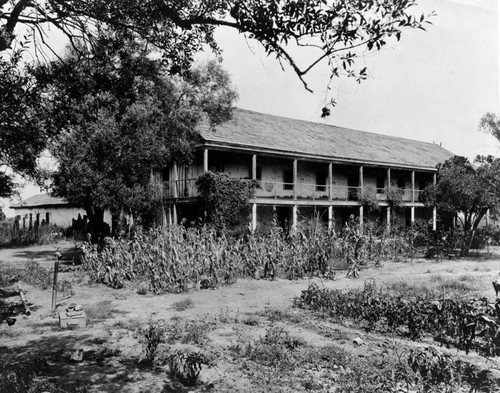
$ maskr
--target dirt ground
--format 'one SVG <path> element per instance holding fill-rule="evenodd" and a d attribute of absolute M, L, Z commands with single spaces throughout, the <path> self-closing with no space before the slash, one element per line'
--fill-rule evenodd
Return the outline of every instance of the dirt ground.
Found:
<path fill-rule="evenodd" d="M 401 282 L 411 284 L 445 280 L 465 280 L 472 286 L 475 297 L 488 297 L 493 303 L 495 296 L 491 282 L 497 278 L 500 271 L 500 248 L 492 248 L 488 254 L 484 252 L 466 260 L 387 262 L 380 268 L 371 267 L 363 269 L 358 279 L 346 279 L 345 272 L 339 271 L 335 281 L 322 281 L 317 279 L 289 281 L 279 279 L 275 281 L 240 279 L 233 285 L 212 290 L 203 290 L 182 294 L 154 295 L 137 293 L 138 284 L 118 290 L 90 283 L 82 272 L 61 272 L 58 279 L 71 281 L 73 295 L 58 302 L 58 311 L 62 311 L 71 303 L 81 304 L 92 315 L 86 328 L 67 330 L 58 328 L 58 319 L 51 314 L 51 289 L 44 290 L 26 285 L 28 300 L 34 304 L 31 316 L 20 316 L 14 326 L 0 325 L 0 365 L 11 367 L 35 362 L 43 374 L 59 384 L 68 385 L 75 384 L 86 385 L 91 392 L 240 391 L 309 391 L 308 385 L 297 385 L 297 380 L 315 379 L 315 370 L 303 370 L 296 380 L 282 382 L 293 384 L 279 388 L 271 381 L 254 382 L 249 376 L 248 362 L 240 362 L 228 353 L 263 336 L 270 326 L 280 326 L 312 348 L 336 345 L 361 359 L 367 356 L 382 357 L 385 350 L 424 344 L 411 342 L 396 337 L 369 332 L 349 324 L 334 324 L 292 307 L 293 301 L 313 281 L 328 288 L 347 289 L 363 286 L 366 280 L 373 280 L 380 286 Z M 216 359 L 211 366 L 202 368 L 199 386 L 186 388 L 170 385 L 164 365 L 146 368 L 141 366 L 139 361 L 143 352 L 139 331 L 150 320 L 164 320 L 170 324 L 181 326 L 179 321 L 196 321 L 204 339 L 193 345 Z M 63 255 L 62 264 L 70 267 L 74 251 L 74 243 L 59 244 L 0 250 L 0 266 L 15 266 L 32 259 L 49 268 L 55 261 L 54 253 L 59 250 Z M 486 369 L 500 371 L 500 359 L 487 358 L 454 349 L 439 348 Z M 75 349 L 84 349 L 83 361 L 71 362 L 68 355 Z M 316 391 L 335 391 L 333 386 L 315 386 Z M 353 338 L 361 338 L 362 345 L 354 343 Z M 186 304 L 183 311 L 179 304 Z M 424 343 L 439 346 L 435 343 Z"/>

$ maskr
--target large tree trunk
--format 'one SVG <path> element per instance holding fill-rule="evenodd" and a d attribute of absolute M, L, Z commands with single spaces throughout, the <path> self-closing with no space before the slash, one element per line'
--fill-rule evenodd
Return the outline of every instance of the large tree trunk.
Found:
<path fill-rule="evenodd" d="M 103 240 L 103 237 L 110 236 L 111 232 L 108 224 L 104 222 L 104 209 L 94 206 L 90 206 L 85 208 L 89 221 L 87 227 L 87 232 L 90 234 L 92 243 L 97 243 Z"/>

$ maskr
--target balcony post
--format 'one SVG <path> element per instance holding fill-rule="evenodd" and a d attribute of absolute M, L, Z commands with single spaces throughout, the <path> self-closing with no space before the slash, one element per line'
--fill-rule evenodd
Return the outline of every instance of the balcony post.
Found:
<path fill-rule="evenodd" d="M 177 162 L 174 162 L 173 165 L 173 172 L 174 182 L 173 193 L 174 198 L 178 198 L 178 171 Z"/>
<path fill-rule="evenodd" d="M 203 151 L 203 172 L 206 173 L 208 172 L 208 155 L 209 153 L 207 148 L 206 147 Z"/>
<path fill-rule="evenodd" d="M 293 199 L 296 200 L 297 198 L 297 159 L 294 159 L 293 162 Z"/>
<path fill-rule="evenodd" d="M 390 189 L 391 185 L 391 170 L 389 167 L 387 170 L 387 189 Z"/>
<path fill-rule="evenodd" d="M 175 226 L 178 222 L 177 216 L 177 212 L 176 205 L 174 204 L 172 205 L 173 211 L 173 223 Z"/>
<path fill-rule="evenodd" d="M 411 186 L 412 188 L 411 193 L 412 191 L 411 198 L 411 202 L 414 203 L 415 201 L 415 172 L 416 171 L 412 170 L 411 175 Z M 413 223 L 413 220 L 412 221 Z"/>
<path fill-rule="evenodd" d="M 415 206 L 411 206 L 411 223 L 412 225 L 415 221 Z"/>
<path fill-rule="evenodd" d="M 257 156 L 258 155 L 254 154 L 252 156 L 252 179 L 255 180 L 257 179 Z"/>
<path fill-rule="evenodd" d="M 328 206 L 328 228 L 330 231 L 333 227 L 333 208 L 330 204 L 330 206 Z"/>
<path fill-rule="evenodd" d="M 296 228 L 297 224 L 297 217 L 298 209 L 297 205 L 293 205 L 292 210 L 292 231 L 294 232 Z"/>
<path fill-rule="evenodd" d="M 433 231 L 436 231 L 437 227 L 437 209 L 435 206 L 433 209 L 433 220 L 432 218 Z M 433 175 L 433 184 L 436 185 L 437 181 L 437 175 L 435 172 Z"/>
<path fill-rule="evenodd" d="M 333 165 L 334 164 L 330 163 L 328 165 L 328 193 L 329 201 L 332 201 L 333 197 Z"/>
<path fill-rule="evenodd" d="M 255 203 L 252 204 L 251 221 L 251 225 L 250 229 L 252 233 L 255 232 L 255 231 L 257 227 L 257 204 Z"/>

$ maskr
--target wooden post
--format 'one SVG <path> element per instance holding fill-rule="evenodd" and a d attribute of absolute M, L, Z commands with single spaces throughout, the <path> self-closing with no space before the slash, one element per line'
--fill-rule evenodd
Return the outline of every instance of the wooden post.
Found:
<path fill-rule="evenodd" d="M 415 206 L 411 206 L 411 223 L 413 224 L 415 220 Z"/>
<path fill-rule="evenodd" d="M 391 221 L 390 223 L 391 217 L 391 207 L 389 206 L 387 206 L 387 218 L 386 216 L 387 224 L 387 231 L 390 232 L 391 226 Z"/>
<path fill-rule="evenodd" d="M 251 232 L 253 232 L 256 230 L 257 224 L 257 204 L 255 203 L 252 204 L 251 223 Z"/>
<path fill-rule="evenodd" d="M 174 203 L 173 206 L 173 219 L 172 217 L 173 223 L 174 225 L 178 224 L 177 213 L 176 205 Z"/>
<path fill-rule="evenodd" d="M 361 205 L 359 208 L 359 219 L 360 227 L 361 231 L 363 229 L 364 215 L 364 207 Z"/>
<path fill-rule="evenodd" d="M 252 156 L 252 179 L 256 180 L 257 178 L 257 156 L 258 155 L 254 154 Z"/>
<path fill-rule="evenodd" d="M 333 197 L 333 164 L 331 163 L 329 163 L 328 168 L 328 186 L 329 192 L 328 190 L 329 201 L 332 201 Z"/>
<path fill-rule="evenodd" d="M 178 198 L 178 169 L 176 161 L 175 163 L 174 161 L 173 166 L 174 188 L 174 198 Z"/>
<path fill-rule="evenodd" d="M 298 216 L 297 212 L 298 208 L 297 205 L 293 205 L 292 210 L 292 231 L 295 231 L 297 224 L 297 216 Z"/>
<path fill-rule="evenodd" d="M 297 159 L 294 159 L 293 162 L 293 199 L 296 200 L 297 198 Z"/>
<path fill-rule="evenodd" d="M 433 226 L 433 231 L 436 231 L 437 227 L 437 209 L 435 206 L 433 209 L 433 216 L 432 220 Z M 433 175 L 433 184 L 436 185 L 437 181 L 437 175 L 435 172 Z"/>
<path fill-rule="evenodd" d="M 415 173 L 414 169 L 411 173 L 411 182 L 412 192 L 411 199 L 412 203 L 415 202 Z M 413 218 L 412 221 L 413 223 Z"/>
<path fill-rule="evenodd" d="M 333 208 L 330 204 L 330 206 L 328 206 L 328 228 L 330 231 L 333 227 Z"/>
<path fill-rule="evenodd" d="M 58 276 L 59 262 L 61 255 L 58 250 L 55 254 L 56 260 L 54 264 L 53 288 L 52 293 L 52 297 L 51 312 L 55 312 L 56 311 L 57 299 L 57 286 Z"/>
<path fill-rule="evenodd" d="M 203 151 L 203 171 L 204 173 L 208 172 L 208 150 L 206 147 Z"/>
<path fill-rule="evenodd" d="M 389 189 L 391 186 L 391 170 L 389 167 L 387 170 L 387 188 Z"/>

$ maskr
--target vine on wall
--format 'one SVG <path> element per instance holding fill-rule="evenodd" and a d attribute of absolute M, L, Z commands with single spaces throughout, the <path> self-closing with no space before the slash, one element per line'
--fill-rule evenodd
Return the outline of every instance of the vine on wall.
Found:
<path fill-rule="evenodd" d="M 220 173 L 206 172 L 197 178 L 196 185 L 200 201 L 206 213 L 206 220 L 214 225 L 217 229 L 222 229 L 239 225 L 245 222 L 250 212 L 249 200 L 253 198 L 258 184 L 256 180 L 233 178 L 225 173 Z"/>

